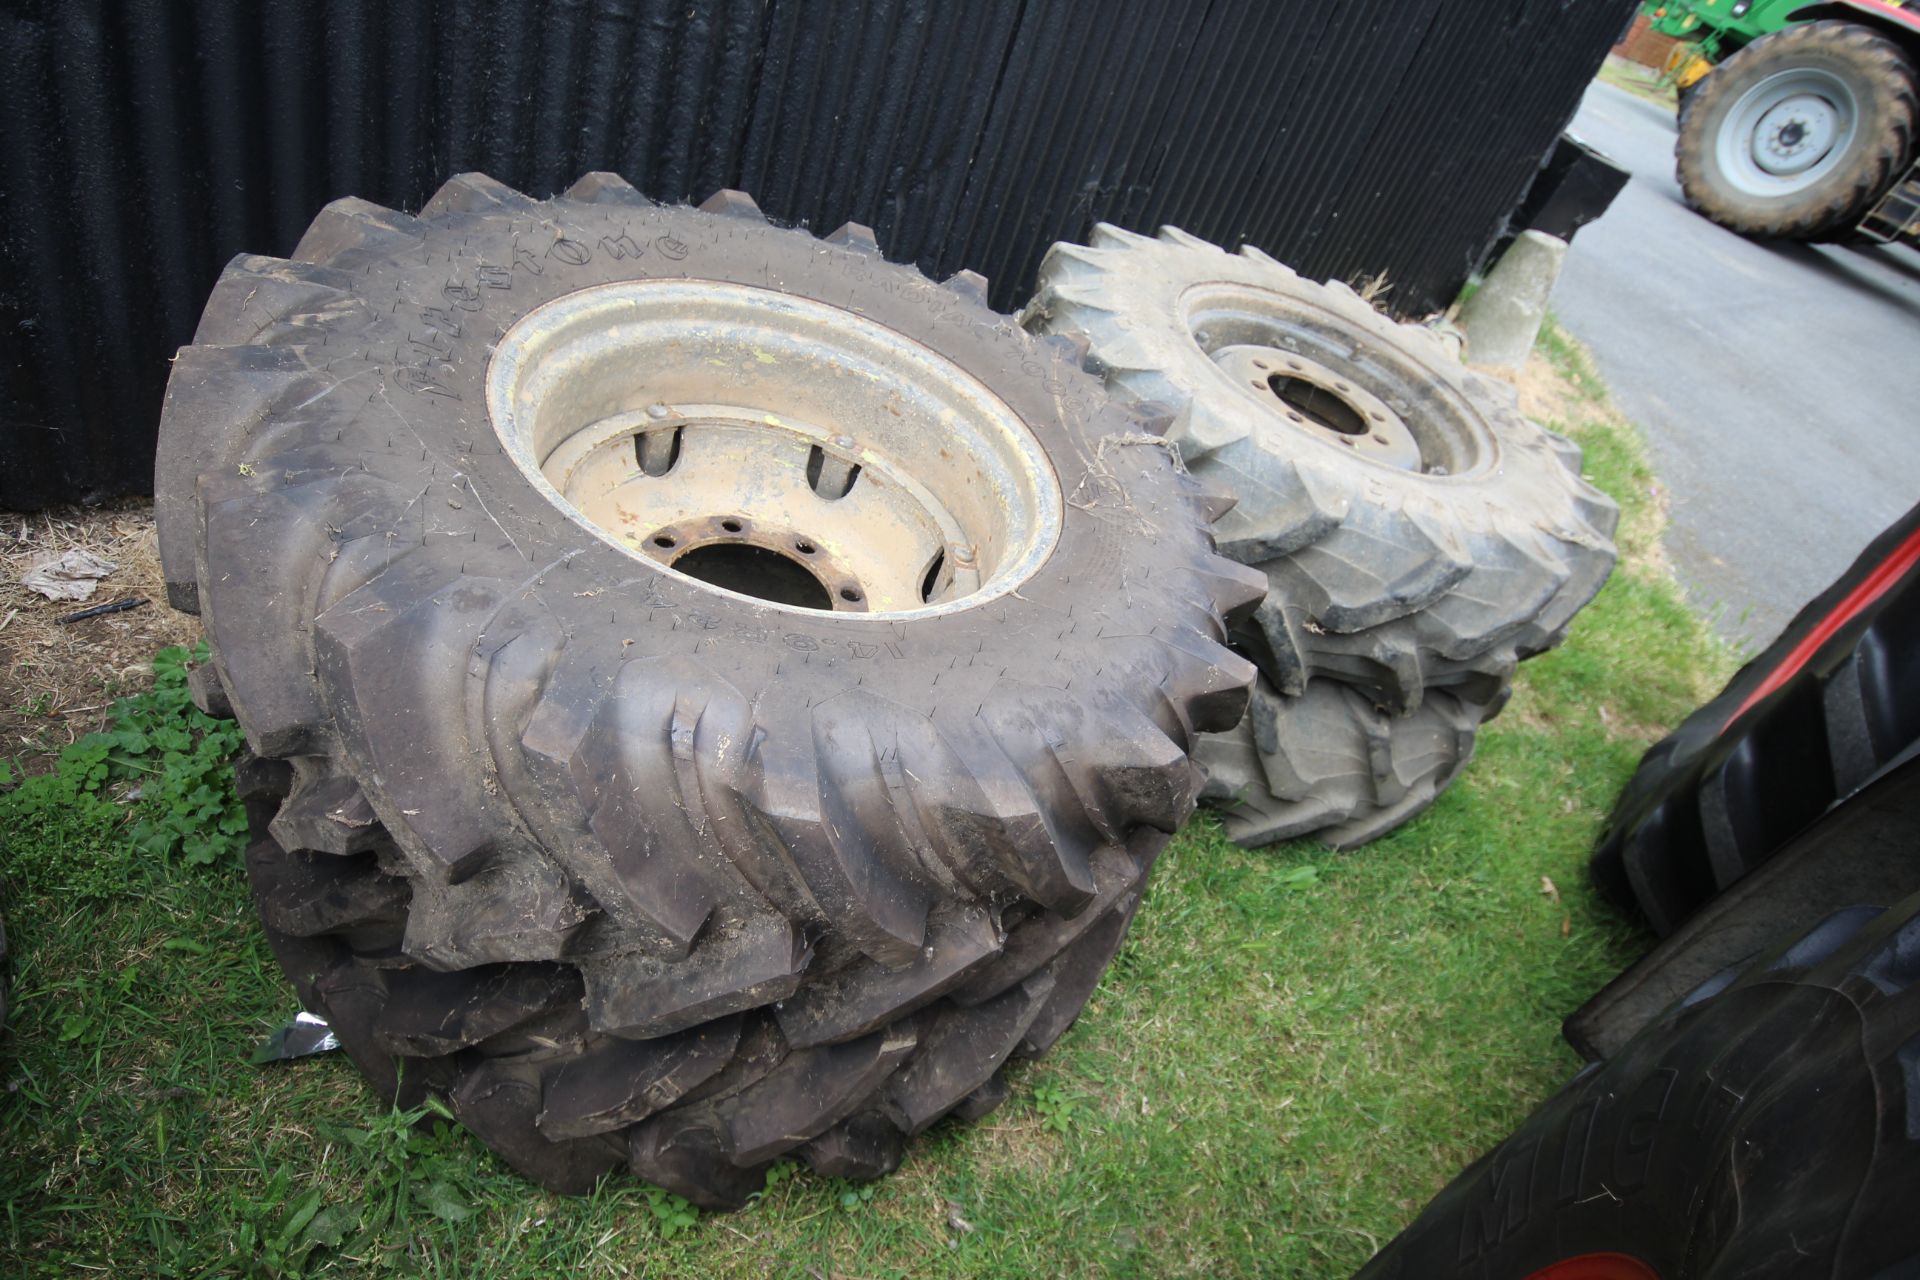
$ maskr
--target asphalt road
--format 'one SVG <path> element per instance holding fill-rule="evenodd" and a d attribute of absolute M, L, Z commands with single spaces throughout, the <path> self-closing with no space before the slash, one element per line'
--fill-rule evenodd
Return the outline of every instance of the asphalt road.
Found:
<path fill-rule="evenodd" d="M 1673 175 L 1674 123 L 1658 106 L 1599 82 L 1589 89 L 1572 128 L 1633 175 L 1603 218 L 1578 231 L 1551 303 L 1562 325 L 1590 348 L 1621 409 L 1644 428 L 1672 509 L 1666 549 L 1689 596 L 1723 634 L 1750 651 L 1766 644 L 1802 604 L 1834 578 L 1878 531 L 1920 500 L 1920 254 L 1907 247 L 1838 248 L 1749 242 L 1687 210 Z"/>

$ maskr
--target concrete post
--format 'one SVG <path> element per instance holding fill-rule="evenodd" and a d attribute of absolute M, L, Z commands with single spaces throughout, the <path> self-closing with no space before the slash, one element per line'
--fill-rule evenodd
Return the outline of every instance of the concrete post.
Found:
<path fill-rule="evenodd" d="M 1542 232 L 1530 230 L 1522 233 L 1495 264 L 1480 288 L 1462 307 L 1457 321 L 1466 338 L 1466 359 L 1471 364 L 1511 370 L 1521 369 L 1534 344 L 1567 249 L 1566 241 Z"/>

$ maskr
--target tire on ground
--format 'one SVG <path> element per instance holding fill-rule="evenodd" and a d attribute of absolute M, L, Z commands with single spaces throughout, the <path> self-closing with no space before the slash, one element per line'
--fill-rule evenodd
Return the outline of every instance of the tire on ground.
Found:
<path fill-rule="evenodd" d="M 1360 1280 L 1503 1276 L 1910 1276 L 1920 1267 L 1920 1248 L 1911 1223 L 1920 1175 L 1920 896 L 1888 910 L 1851 907 L 1740 971 L 1725 972 L 1691 993 L 1606 1062 L 1593 1064 L 1537 1110 L 1505 1141 L 1462 1173 L 1359 1273 Z"/>
<path fill-rule="evenodd" d="M 1234 254 L 1171 227 L 1151 238 L 1101 224 L 1086 247 L 1057 243 L 1048 253 L 1023 322 L 1038 332 L 1081 331 L 1110 388 L 1136 401 L 1163 404 L 1177 415 L 1171 434 L 1196 477 L 1238 499 L 1215 529 L 1223 552 L 1266 573 L 1273 587 L 1242 643 L 1281 693 L 1298 698 L 1319 675 L 1357 685 L 1402 715 L 1419 706 L 1427 688 L 1479 677 L 1505 680 L 1518 660 L 1558 644 L 1573 616 L 1601 587 L 1614 561 L 1615 503 L 1581 479 L 1579 449 L 1519 415 L 1511 390 L 1464 368 L 1431 330 L 1392 322 L 1343 284 L 1311 284 L 1250 246 Z"/>
<path fill-rule="evenodd" d="M 1477 699 L 1464 687 L 1430 689 L 1420 707 L 1409 716 L 1395 716 L 1376 706 L 1366 693 L 1331 680 L 1314 681 L 1297 699 L 1279 693 L 1262 677 L 1257 682 L 1247 717 L 1228 733 L 1203 735 L 1193 757 L 1207 775 L 1201 798 L 1219 808 L 1226 835 L 1242 846 L 1255 847 L 1312 834 L 1336 849 L 1350 849 L 1384 835 L 1424 812 L 1471 760 L 1479 727 L 1503 706 L 1510 687 L 1496 681 Z"/>
<path fill-rule="evenodd" d="M 432 1090 L 503 1159 L 552 1188 L 580 1192 L 618 1163 L 705 1206 L 738 1205 L 786 1154 L 842 1176 L 875 1176 L 897 1164 L 904 1135 L 996 1104 L 1007 1057 L 1043 1051 L 1069 1025 L 1123 937 L 1152 861 L 1194 804 L 1193 736 L 1238 722 L 1253 672 L 1222 642 L 1266 584 L 1213 552 L 1205 521 L 1216 508 L 1139 413 L 1112 405 L 1068 342 L 1036 340 L 987 307 L 976 275 L 937 284 L 883 259 L 864 227 L 821 239 L 770 225 L 744 195 L 724 191 L 697 209 L 656 206 L 614 176 L 594 175 L 545 203 L 474 174 L 450 180 L 416 218 L 350 199 L 325 208 L 289 261 L 239 257 L 221 279 L 170 384 L 155 483 L 169 594 L 204 617 L 217 680 L 195 683 L 205 702 L 232 708 L 254 753 L 239 776 L 255 826 L 248 867 L 267 934 L 292 982 L 382 1093 L 406 1102 Z M 833 609 L 795 607 L 717 587 L 648 554 L 661 539 L 780 558 Z M 723 511 L 686 510 L 698 478 L 740 473 L 762 485 Z M 905 587 L 867 554 L 932 553 Z M 976 468 L 996 485 L 988 499 L 961 493 L 953 467 Z"/>
<path fill-rule="evenodd" d="M 1912 153 L 1917 116 L 1915 67 L 1896 43 L 1855 22 L 1826 20 L 1792 26 L 1758 39 L 1726 60 L 1682 98 L 1675 152 L 1678 182 L 1689 205 L 1717 223 L 1751 237 L 1815 240 L 1845 236 L 1900 175 Z M 1824 128 L 1842 128 L 1854 122 L 1838 148 L 1809 157 L 1798 150 L 1818 148 Z"/>

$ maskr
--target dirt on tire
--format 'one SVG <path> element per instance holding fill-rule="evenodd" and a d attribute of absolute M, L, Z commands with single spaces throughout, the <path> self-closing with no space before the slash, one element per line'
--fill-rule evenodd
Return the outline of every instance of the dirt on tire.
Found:
<path fill-rule="evenodd" d="M 694 208 L 657 206 L 609 174 L 542 202 L 473 174 L 451 180 L 415 218 L 352 199 L 328 205 L 288 261 L 244 256 L 230 265 L 172 375 L 157 475 L 161 549 L 174 602 L 201 612 L 213 656 L 201 700 L 238 718 L 253 753 L 240 779 L 256 824 L 248 864 L 267 933 L 294 984 L 382 1093 L 408 1100 L 430 1089 L 507 1161 L 552 1188 L 580 1192 L 617 1164 L 705 1206 L 738 1206 L 783 1155 L 840 1176 L 874 1177 L 896 1165 L 907 1134 L 997 1104 L 1007 1057 L 1042 1052 L 1070 1025 L 1124 937 L 1154 859 L 1194 805 L 1193 739 L 1239 721 L 1253 669 L 1223 646 L 1266 582 L 1214 552 L 1206 524 L 1221 505 L 1184 472 L 1150 416 L 1112 404 L 1070 341 L 1036 339 L 988 308 L 978 276 L 937 283 L 883 259 L 867 229 L 850 225 L 822 239 L 771 224 L 736 191 Z M 915 489 L 949 565 L 897 608 L 874 598 L 806 609 L 714 585 L 652 552 L 644 502 L 706 445 L 760 429 L 803 468 L 817 512 L 866 484 L 880 502 L 917 483 L 876 440 L 960 455 L 969 439 L 1044 460 L 991 502 Z M 682 545 L 752 545 L 809 569 L 792 528 L 749 529 L 735 540 L 679 512 Z M 822 389 L 806 404 L 775 403 L 784 362 L 806 362 Z M 602 524 L 583 517 L 576 476 L 607 475 Z M 919 362 L 913 379 L 885 376 L 898 351 Z M 1027 524 L 980 515 L 1026 503 Z M 951 404 L 915 401 L 928 385 L 950 389 Z"/>

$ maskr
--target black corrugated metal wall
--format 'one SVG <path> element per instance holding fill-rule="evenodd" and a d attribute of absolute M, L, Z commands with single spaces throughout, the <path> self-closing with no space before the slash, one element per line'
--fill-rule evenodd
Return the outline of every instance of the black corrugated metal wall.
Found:
<path fill-rule="evenodd" d="M 441 0 L 0 0 L 0 507 L 145 491 L 168 356 L 186 340 L 220 266 L 239 250 L 286 254 L 322 203 L 347 193 L 413 209 L 449 174 L 475 168 L 541 195 L 591 169 L 614 169 L 658 199 L 700 199 L 723 185 L 750 190 L 771 215 L 826 229 L 850 219 L 872 224 L 886 253 L 940 276 L 968 266 L 990 276 L 997 306 L 1017 307 L 1049 242 L 1082 237 L 1100 218 L 1143 230 L 1168 221 L 1230 245 L 1250 240 L 1315 277 L 1387 277 L 1396 309 L 1411 314 L 1444 304 L 1479 262 L 1631 10 L 1631 0 L 550 0 L 543 4 Z"/>

